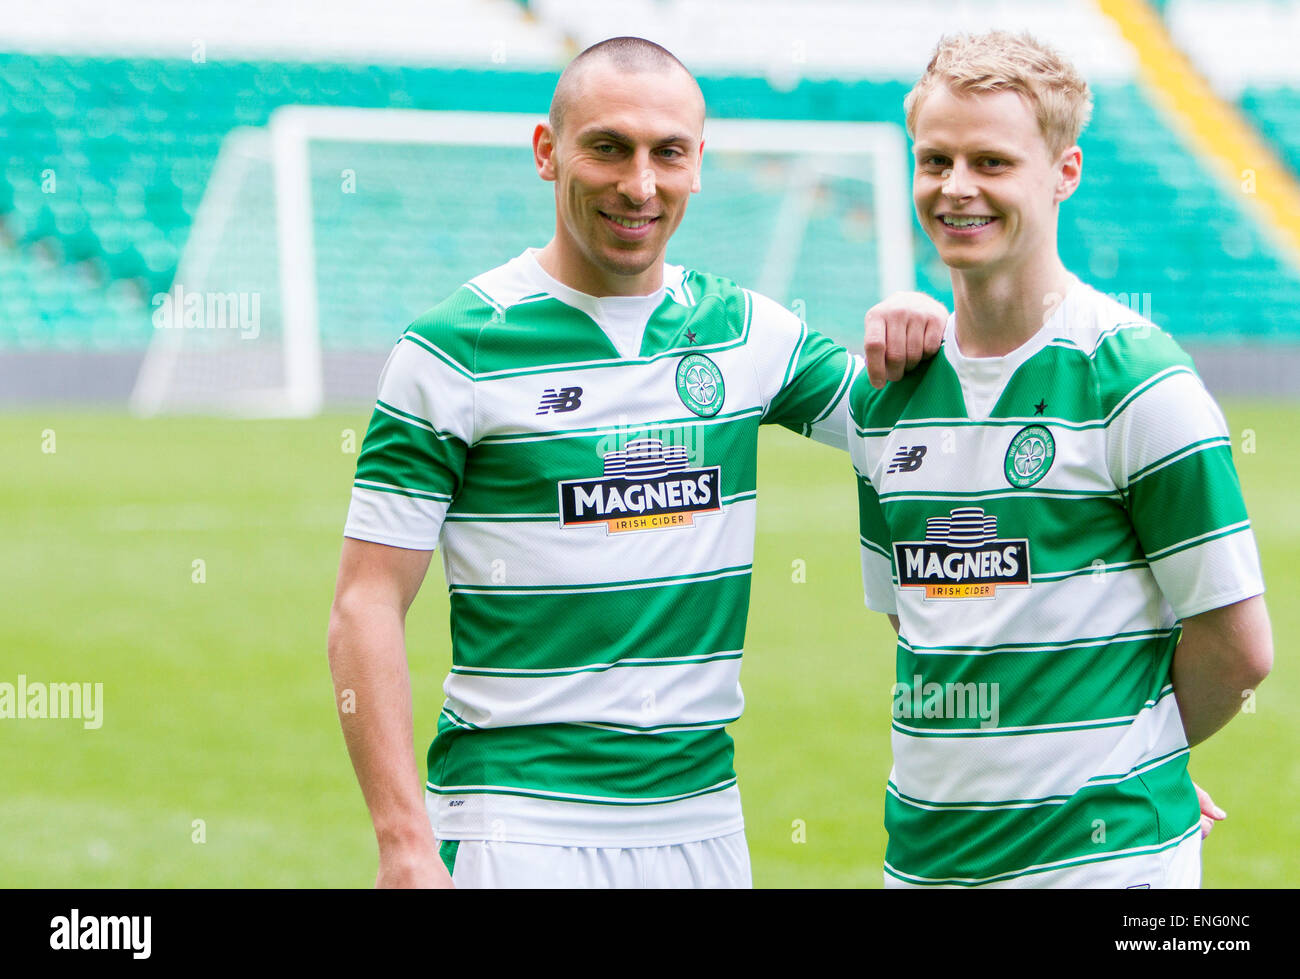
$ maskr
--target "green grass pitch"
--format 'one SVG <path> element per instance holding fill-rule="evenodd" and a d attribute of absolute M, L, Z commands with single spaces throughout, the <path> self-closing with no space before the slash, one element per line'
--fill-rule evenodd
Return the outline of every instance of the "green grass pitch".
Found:
<path fill-rule="evenodd" d="M 327 619 L 355 456 L 345 450 L 348 430 L 363 435 L 365 414 L 326 417 L 308 422 L 237 422 L 199 419 L 135 420 L 119 414 L 54 412 L 0 415 L 6 477 L 0 487 L 5 548 L 0 567 L 0 681 L 102 682 L 104 725 L 87 731 L 79 720 L 0 720 L 0 887 L 369 886 L 375 871 L 375 843 L 337 724 L 325 653 Z M 880 886 L 893 650 L 887 622 L 861 605 L 853 483 L 846 456 L 778 430 L 768 430 L 760 451 L 758 537 L 743 681 L 748 710 L 733 730 L 756 886 Z M 1214 887 L 1300 885 L 1300 682 L 1289 657 L 1300 631 L 1300 521 L 1295 517 L 1300 405 L 1233 401 L 1225 406 L 1269 588 L 1278 662 L 1249 713 L 1192 753 L 1192 772 L 1230 814 L 1206 845 L 1204 884 Z M 437 559 L 408 623 L 419 759 L 433 731 L 449 656 L 446 595 Z"/>

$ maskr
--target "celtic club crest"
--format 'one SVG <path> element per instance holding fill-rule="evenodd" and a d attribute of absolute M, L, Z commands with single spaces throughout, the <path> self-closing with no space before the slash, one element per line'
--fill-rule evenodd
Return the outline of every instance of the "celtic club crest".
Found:
<path fill-rule="evenodd" d="M 1013 487 L 1022 488 L 1034 485 L 1042 479 L 1051 468 L 1055 455 L 1054 437 L 1046 427 L 1034 425 L 1023 428 L 1011 440 L 1004 460 L 1004 469 L 1007 480 Z"/>
<path fill-rule="evenodd" d="M 683 404 L 695 414 L 705 417 L 715 416 L 722 407 L 725 395 L 725 387 L 721 370 L 708 358 L 700 354 L 691 354 L 680 360 L 676 373 L 676 387 Z"/>

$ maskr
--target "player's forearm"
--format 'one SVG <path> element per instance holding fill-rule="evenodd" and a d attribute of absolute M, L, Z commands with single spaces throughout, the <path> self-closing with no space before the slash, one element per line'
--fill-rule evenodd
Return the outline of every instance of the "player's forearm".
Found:
<path fill-rule="evenodd" d="M 396 608 L 339 597 L 332 607 L 329 636 L 329 656 L 341 725 L 350 756 L 371 817 L 380 846 L 412 844 L 433 846 L 433 836 L 425 809 L 413 748 L 413 720 L 410 682 L 405 650 L 403 616 Z"/>
<path fill-rule="evenodd" d="M 1243 702 L 1272 669 L 1273 653 L 1270 625 L 1262 597 L 1257 597 L 1184 620 L 1182 636 L 1173 660 L 1172 680 L 1188 743 L 1194 745 L 1205 740 L 1227 724 L 1241 709 Z"/>

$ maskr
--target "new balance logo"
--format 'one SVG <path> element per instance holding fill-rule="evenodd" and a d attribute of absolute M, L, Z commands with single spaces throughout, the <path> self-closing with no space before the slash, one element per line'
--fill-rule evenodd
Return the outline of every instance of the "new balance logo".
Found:
<path fill-rule="evenodd" d="M 894 457 L 886 474 L 900 472 L 914 472 L 920 468 L 928 447 L 924 445 L 918 445 L 912 447 L 902 446 Z"/>
<path fill-rule="evenodd" d="M 566 387 L 558 390 L 552 389 L 546 389 L 543 395 L 536 414 L 541 415 L 551 412 L 559 413 L 573 411 L 580 407 L 583 389 L 579 387 Z"/>

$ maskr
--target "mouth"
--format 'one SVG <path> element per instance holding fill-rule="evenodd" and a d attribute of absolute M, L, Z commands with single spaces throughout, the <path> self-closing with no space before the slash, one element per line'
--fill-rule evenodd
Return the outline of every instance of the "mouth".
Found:
<path fill-rule="evenodd" d="M 998 222 L 998 218 L 987 215 L 973 215 L 944 213 L 935 216 L 942 230 L 939 234 L 945 240 L 950 242 L 979 240 L 992 233 L 989 229 Z"/>
<path fill-rule="evenodd" d="M 991 216 L 940 214 L 937 219 L 948 228 L 959 230 L 983 228 L 997 219 Z"/>
<path fill-rule="evenodd" d="M 647 237 L 658 220 L 659 216 L 643 217 L 628 217 L 612 214 L 602 211 L 597 211 L 608 226 L 620 239 L 635 241 Z"/>

